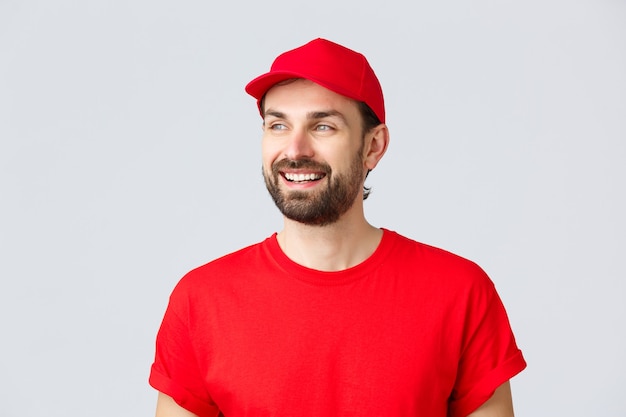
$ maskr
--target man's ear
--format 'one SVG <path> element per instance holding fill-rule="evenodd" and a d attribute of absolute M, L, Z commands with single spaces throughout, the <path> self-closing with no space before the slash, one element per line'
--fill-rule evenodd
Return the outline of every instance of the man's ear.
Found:
<path fill-rule="evenodd" d="M 380 124 L 366 134 L 364 150 L 364 166 L 369 170 L 373 170 L 386 152 L 389 142 L 389 132 L 387 126 L 384 124 Z"/>

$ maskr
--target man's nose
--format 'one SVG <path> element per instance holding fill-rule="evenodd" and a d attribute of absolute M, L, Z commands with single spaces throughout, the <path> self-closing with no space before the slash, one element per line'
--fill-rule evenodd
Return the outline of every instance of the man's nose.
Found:
<path fill-rule="evenodd" d="M 289 159 L 294 160 L 305 158 L 312 158 L 314 155 L 312 140 L 306 129 L 294 129 L 289 138 L 284 152 L 284 156 Z"/>

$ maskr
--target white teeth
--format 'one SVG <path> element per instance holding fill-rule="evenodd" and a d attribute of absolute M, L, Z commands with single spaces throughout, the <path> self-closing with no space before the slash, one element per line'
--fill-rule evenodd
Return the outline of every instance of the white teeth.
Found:
<path fill-rule="evenodd" d="M 323 177 L 319 174 L 301 174 L 285 173 L 285 178 L 290 181 L 299 182 L 317 180 Z"/>

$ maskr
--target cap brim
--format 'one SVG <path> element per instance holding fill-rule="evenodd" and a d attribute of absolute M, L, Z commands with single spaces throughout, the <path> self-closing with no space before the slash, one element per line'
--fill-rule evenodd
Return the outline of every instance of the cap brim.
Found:
<path fill-rule="evenodd" d="M 301 78 L 302 74 L 297 74 L 293 72 L 271 72 L 259 76 L 251 81 L 246 85 L 245 90 L 247 93 L 259 101 L 272 86 L 282 81 L 292 78 Z"/>
<path fill-rule="evenodd" d="M 291 71 L 274 71 L 262 75 L 252 80 L 246 85 L 245 90 L 247 93 L 258 100 L 261 100 L 268 90 L 278 83 L 289 79 L 296 78 L 308 79 L 309 80 L 341 95 L 357 100 L 360 100 L 337 86 L 333 85 L 304 73 Z"/>

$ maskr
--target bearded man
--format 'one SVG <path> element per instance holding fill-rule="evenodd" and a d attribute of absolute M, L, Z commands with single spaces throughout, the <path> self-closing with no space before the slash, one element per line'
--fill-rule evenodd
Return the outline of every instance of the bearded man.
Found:
<path fill-rule="evenodd" d="M 267 189 L 283 216 L 284 228 L 261 242 L 225 256 L 189 272 L 174 289 L 157 337 L 157 348 L 149 382 L 159 392 L 156 417 L 261 416 L 366 416 L 491 417 L 514 416 L 509 380 L 527 366 L 517 346 L 503 306 L 491 280 L 477 264 L 446 251 L 411 240 L 395 232 L 369 224 L 364 215 L 365 180 L 384 155 L 389 143 L 381 85 L 364 55 L 322 38 L 277 56 L 269 72 L 250 81 L 245 90 L 254 97 L 263 120 L 262 169 Z"/>

